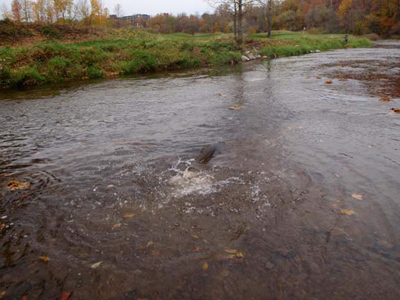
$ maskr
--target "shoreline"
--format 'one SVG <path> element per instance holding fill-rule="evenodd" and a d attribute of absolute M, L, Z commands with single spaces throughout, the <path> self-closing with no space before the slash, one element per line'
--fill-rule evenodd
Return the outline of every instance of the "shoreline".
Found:
<path fill-rule="evenodd" d="M 233 38 L 227 35 L 200 35 L 196 36 L 176 35 L 144 34 L 140 37 L 123 39 L 103 39 L 77 43 L 65 44 L 55 41 L 49 41 L 29 47 L 0 47 L 0 90 L 7 91 L 32 89 L 42 86 L 71 81 L 84 81 L 89 79 L 122 77 L 126 75 L 152 73 L 228 65 L 233 65 L 249 61 L 301 55 L 312 53 L 344 48 L 356 48 L 373 46 L 372 42 L 364 38 L 351 37 L 348 45 L 342 45 L 342 35 L 305 35 L 285 32 L 275 34 L 271 40 L 267 39 L 264 34 L 249 35 L 246 39 L 244 53 L 237 50 Z"/>

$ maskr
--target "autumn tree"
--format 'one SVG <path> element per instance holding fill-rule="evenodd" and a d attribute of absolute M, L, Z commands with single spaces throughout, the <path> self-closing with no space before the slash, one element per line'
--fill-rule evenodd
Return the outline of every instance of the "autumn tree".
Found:
<path fill-rule="evenodd" d="M 45 0 L 38 0 L 35 2 L 33 2 L 33 12 L 34 20 L 37 22 L 43 23 L 45 22 L 47 18 L 46 9 L 46 5 Z"/>
<path fill-rule="evenodd" d="M 20 0 L 21 10 L 21 16 L 23 20 L 23 21 L 28 22 L 32 21 L 31 20 L 32 14 L 32 2 L 29 0 Z"/>
<path fill-rule="evenodd" d="M 21 0 L 13 0 L 11 4 L 11 9 L 13 20 L 20 22 L 22 18 L 21 19 L 22 7 L 20 1 Z"/>

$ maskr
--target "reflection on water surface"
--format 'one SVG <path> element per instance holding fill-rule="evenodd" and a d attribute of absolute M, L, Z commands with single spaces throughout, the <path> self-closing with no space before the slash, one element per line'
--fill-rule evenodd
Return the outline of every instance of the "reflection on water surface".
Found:
<path fill-rule="evenodd" d="M 0 214 L 1 222 L 0 289 L 6 299 L 58 299 L 63 292 L 72 292 L 71 299 L 400 299 L 399 217 L 400 117 L 390 107 L 400 107 L 400 44 L 390 43 L 367 49 L 342 50 L 240 66 L 229 71 L 211 73 L 206 70 L 162 76 L 108 80 L 77 86 L 2 94 L 0 104 Z M 217 142 L 221 151 L 206 165 L 197 164 L 194 160 L 201 148 Z M 7 186 L 13 180 L 26 185 L 12 190 Z M 385 95 L 392 101 L 384 104 L 377 100 Z M 228 110 L 232 105 L 244 105 L 242 110 Z"/>

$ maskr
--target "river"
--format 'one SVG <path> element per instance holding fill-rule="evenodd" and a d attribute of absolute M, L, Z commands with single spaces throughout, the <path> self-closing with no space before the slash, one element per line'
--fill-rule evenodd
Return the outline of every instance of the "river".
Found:
<path fill-rule="evenodd" d="M 400 299 L 400 115 L 390 109 L 400 107 L 400 42 L 382 42 L 369 49 L 347 49 L 241 65 L 225 69 L 201 70 L 68 84 L 27 91 L 0 93 L 0 298 L 9 299 L 58 299 L 62 296 L 78 299 Z M 194 159 L 204 147 L 218 142 L 219 152 L 206 164 L 198 164 Z M 389 97 L 392 102 L 379 102 L 382 97 Z M 228 109 L 235 105 L 243 105 L 242 109 Z"/>

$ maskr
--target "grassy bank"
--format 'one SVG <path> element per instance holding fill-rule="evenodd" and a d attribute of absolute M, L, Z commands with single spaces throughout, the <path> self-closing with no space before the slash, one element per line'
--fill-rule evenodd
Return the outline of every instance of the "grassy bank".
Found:
<path fill-rule="evenodd" d="M 346 45 L 343 44 L 343 40 L 344 36 L 335 34 L 331 35 L 326 34 L 320 35 L 315 35 L 286 32 L 277 32 L 272 35 L 272 39 L 268 41 L 266 34 L 256 34 L 249 36 L 252 38 L 266 40 L 265 45 L 261 50 L 261 54 L 272 58 L 292 56 L 307 54 L 316 50 L 324 51 L 338 49 L 346 47 L 351 48 L 368 47 L 372 45 L 371 41 L 365 38 L 359 38 L 351 36 L 349 38 L 349 43 Z"/>
<path fill-rule="evenodd" d="M 18 89 L 75 79 L 98 78 L 108 76 L 115 76 L 150 72 L 239 63 L 241 59 L 241 53 L 237 50 L 232 35 L 193 35 L 182 34 L 160 35 L 128 30 L 116 30 L 113 34 L 101 39 L 68 44 L 50 40 L 31 46 L 22 46 L 16 47 L 6 46 L 0 48 L 1 67 L 0 74 L 0 89 Z M 303 35 L 295 33 L 282 32 L 274 34 L 271 40 L 267 39 L 265 34 L 250 35 L 245 43 L 247 49 L 269 57 L 278 57 L 304 54 L 314 50 L 325 50 L 342 48 L 342 35 Z M 370 42 L 365 39 L 350 38 L 350 42 L 346 47 L 360 47 L 369 46 Z"/>

